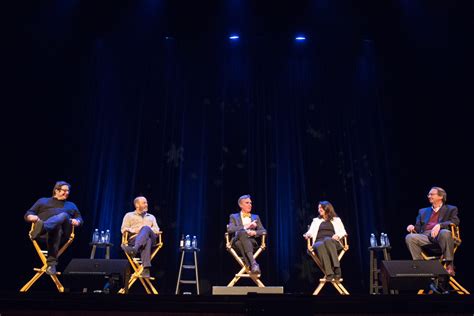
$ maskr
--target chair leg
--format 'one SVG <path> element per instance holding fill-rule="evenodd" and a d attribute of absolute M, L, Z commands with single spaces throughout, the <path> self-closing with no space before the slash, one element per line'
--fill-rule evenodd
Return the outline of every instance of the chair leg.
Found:
<path fill-rule="evenodd" d="M 465 294 L 469 295 L 470 293 L 469 291 L 464 288 L 452 277 L 450 277 L 449 282 L 449 283 L 458 294 Z"/>
<path fill-rule="evenodd" d="M 45 270 L 40 270 L 20 289 L 20 292 L 27 292 L 31 287 L 45 272 Z"/>
<path fill-rule="evenodd" d="M 341 283 L 342 279 L 341 280 L 336 282 L 336 281 L 331 282 L 331 283 L 335 288 L 338 292 L 339 294 L 344 295 L 349 295 L 349 293 Z M 309 251 L 309 253 L 313 260 L 319 268 L 322 272 L 323 270 L 322 265 L 320 260 L 314 252 L 315 251 Z M 313 293 L 313 295 L 318 295 L 327 282 L 325 278 L 321 278 L 318 286 Z"/>
<path fill-rule="evenodd" d="M 41 268 L 37 268 L 33 269 L 38 272 L 20 289 L 20 292 L 27 292 L 31 287 L 46 271 L 47 266 L 46 264 Z M 52 280 L 55 284 L 59 292 L 62 293 L 64 292 L 64 288 L 63 286 L 56 275 L 50 275 L 50 276 Z"/>
<path fill-rule="evenodd" d="M 227 286 L 228 287 L 233 287 L 236 283 L 241 277 L 238 275 L 242 275 L 245 271 L 246 270 L 245 267 L 242 267 L 241 269 L 229 283 Z"/>
<path fill-rule="evenodd" d="M 334 282 L 333 281 L 333 285 L 337 288 L 335 289 L 338 289 L 339 293 L 343 295 L 349 295 L 349 293 L 345 288 L 340 281 Z"/>
<path fill-rule="evenodd" d="M 338 292 L 340 295 L 344 295 L 344 292 L 342 290 L 335 282 L 331 282 L 331 283 Z"/>
<path fill-rule="evenodd" d="M 152 284 L 150 279 L 140 277 L 141 270 L 138 270 L 138 272 L 135 272 L 131 277 L 128 284 L 128 289 L 130 289 L 134 283 L 138 280 L 142 283 L 142 285 L 147 293 L 148 294 L 158 294 L 158 292 L 154 287 Z M 119 294 L 125 294 L 125 288 L 123 288 L 118 291 Z"/>
<path fill-rule="evenodd" d="M 245 266 L 241 268 L 241 269 L 229 283 L 227 286 L 228 287 L 233 287 L 241 277 L 248 277 L 259 287 L 265 287 L 265 286 L 262 281 L 261 281 L 257 275 L 253 275 L 248 271 L 247 270 Z"/>
<path fill-rule="evenodd" d="M 146 283 L 143 278 L 138 278 L 145 290 L 147 294 L 151 294 L 151 292 L 148 287 Z"/>
<path fill-rule="evenodd" d="M 36 281 L 46 272 L 47 266 L 47 251 L 43 251 L 36 240 L 31 240 L 34 248 L 36 251 L 43 265 L 41 268 L 33 268 L 37 272 L 20 290 L 20 292 L 27 292 Z M 74 226 L 73 226 L 69 237 L 67 241 L 59 250 L 57 256 L 58 258 L 63 254 L 73 241 L 75 236 L 74 231 Z M 55 284 L 59 292 L 64 292 L 64 288 L 57 276 L 59 273 L 56 275 L 49 275 Z M 32 224 L 30 232 L 34 229 L 34 224 Z"/>
<path fill-rule="evenodd" d="M 254 276 L 250 275 L 250 278 L 256 283 L 258 287 L 265 287 L 265 286 L 260 280 L 257 276 Z"/>
<path fill-rule="evenodd" d="M 140 264 L 136 262 L 127 254 L 126 253 L 127 258 L 129 261 L 134 272 L 131 276 L 129 281 L 128 284 L 128 288 L 129 290 L 138 279 L 144 288 L 147 294 L 153 294 L 158 295 L 158 292 L 151 282 L 155 278 L 143 278 L 142 279 L 141 274 L 143 270 L 143 266 Z M 119 294 L 125 294 L 125 288 L 123 288 L 118 291 Z M 156 252 L 153 254 L 156 254 L 157 250 Z"/>
<path fill-rule="evenodd" d="M 158 292 L 151 282 L 151 280 L 147 278 L 143 280 L 147 283 L 149 288 L 153 294 L 157 295 L 159 294 Z M 150 292 L 149 294 L 151 294 Z"/>
<path fill-rule="evenodd" d="M 55 284 L 59 292 L 62 293 L 64 292 L 64 288 L 62 284 L 60 282 L 57 276 L 58 275 L 50 275 L 51 278 Z"/>
<path fill-rule="evenodd" d="M 313 293 L 313 295 L 318 295 L 319 293 L 325 285 L 326 284 L 326 280 L 322 279 L 320 279 L 320 282 L 318 286 Z"/>
<path fill-rule="evenodd" d="M 260 282 L 259 276 L 251 274 L 249 270 L 246 268 L 245 264 L 242 259 L 238 256 L 234 249 L 228 247 L 227 251 L 229 251 L 234 258 L 241 267 L 241 269 L 228 284 L 227 287 L 233 287 L 241 277 L 246 277 L 251 278 L 254 283 L 259 287 L 265 287 L 265 286 L 261 280 Z M 253 255 L 254 259 L 256 259 L 260 255 L 264 248 L 260 247 Z"/>

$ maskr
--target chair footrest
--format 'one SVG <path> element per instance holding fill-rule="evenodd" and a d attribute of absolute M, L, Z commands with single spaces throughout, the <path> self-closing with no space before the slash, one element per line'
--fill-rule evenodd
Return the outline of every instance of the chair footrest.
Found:
<path fill-rule="evenodd" d="M 331 281 L 324 279 L 326 278 L 322 278 L 318 281 L 323 282 L 332 282 L 339 283 L 343 281 L 343 278 L 339 279 L 340 280 L 335 280 Z"/>
<path fill-rule="evenodd" d="M 33 270 L 38 272 L 42 272 L 46 273 L 46 270 L 45 269 L 37 268 L 33 268 Z M 56 272 L 55 276 L 56 275 L 61 275 L 61 272 Z"/>
<path fill-rule="evenodd" d="M 197 284 L 197 281 L 193 280 L 180 280 L 179 282 L 182 284 Z"/>
<path fill-rule="evenodd" d="M 246 278 L 244 277 L 250 278 L 254 276 L 256 277 L 260 277 L 261 275 L 262 274 L 257 274 L 253 275 L 249 274 L 235 274 L 236 277 L 242 277 Z"/>
<path fill-rule="evenodd" d="M 153 277 L 145 277 L 138 275 L 140 276 L 135 276 L 138 278 L 144 279 L 155 280 L 155 278 Z"/>
<path fill-rule="evenodd" d="M 195 265 L 183 265 L 182 267 L 185 269 L 195 269 Z"/>

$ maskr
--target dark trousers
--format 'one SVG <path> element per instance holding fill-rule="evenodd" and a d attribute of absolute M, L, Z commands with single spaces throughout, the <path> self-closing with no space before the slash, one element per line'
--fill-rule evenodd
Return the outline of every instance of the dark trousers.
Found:
<path fill-rule="evenodd" d="M 234 238 L 233 244 L 234 248 L 237 252 L 242 257 L 244 262 L 247 266 L 251 266 L 255 261 L 253 257 L 253 253 L 256 248 L 258 248 L 258 244 L 255 238 L 250 236 L 244 231 L 239 231 Z"/>
<path fill-rule="evenodd" d="M 70 216 L 66 213 L 60 213 L 60 214 L 52 216 L 42 222 L 44 222 L 44 229 L 46 232 L 46 243 L 47 247 L 48 255 L 47 259 L 48 265 L 56 265 L 59 248 L 61 241 L 68 237 L 71 232 Z"/>
<path fill-rule="evenodd" d="M 340 263 L 338 257 L 338 251 L 342 249 L 341 245 L 338 241 L 333 239 L 330 237 L 326 237 L 322 240 L 319 240 L 314 243 L 313 248 L 317 253 L 322 265 L 324 275 L 330 275 L 334 274 L 334 268 L 340 268 Z"/>
<path fill-rule="evenodd" d="M 136 252 L 140 252 L 141 260 L 144 268 L 148 268 L 151 267 L 151 250 L 154 245 L 155 247 L 157 236 L 149 226 L 143 226 L 140 230 L 136 237 L 129 243 L 138 251 Z"/>

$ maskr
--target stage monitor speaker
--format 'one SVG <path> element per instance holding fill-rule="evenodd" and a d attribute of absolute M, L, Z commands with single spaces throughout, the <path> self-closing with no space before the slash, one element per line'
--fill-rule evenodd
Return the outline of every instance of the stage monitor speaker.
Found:
<path fill-rule="evenodd" d="M 85 292 L 88 291 L 103 293 L 117 293 L 119 289 L 124 287 L 127 290 L 128 281 L 130 277 L 130 263 L 125 259 L 82 259 L 74 258 L 68 265 L 62 274 L 66 291 L 72 292 L 77 291 Z"/>
<path fill-rule="evenodd" d="M 388 261 L 382 261 L 381 273 L 382 281 L 383 293 L 387 294 L 393 290 L 412 290 L 427 289 L 432 282 L 446 282 L 449 276 L 449 275 L 438 260 L 392 260 Z"/>

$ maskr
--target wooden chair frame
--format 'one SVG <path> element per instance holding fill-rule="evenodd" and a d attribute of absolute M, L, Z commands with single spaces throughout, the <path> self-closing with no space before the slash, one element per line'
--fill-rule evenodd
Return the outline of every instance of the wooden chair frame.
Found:
<path fill-rule="evenodd" d="M 47 263 L 47 254 L 48 254 L 47 250 L 42 250 L 38 242 L 30 237 L 34 247 L 43 265 L 42 267 L 32 269 L 37 272 L 20 290 L 20 292 L 27 292 L 36 281 L 45 273 L 48 266 Z M 74 226 L 72 225 L 71 233 L 68 239 L 60 249 L 59 249 L 57 258 L 59 258 L 69 246 L 72 242 L 74 240 L 75 234 Z M 64 288 L 60 281 L 59 282 L 58 276 L 62 273 L 58 272 L 54 275 L 49 275 L 55 284 L 59 292 L 64 292 Z M 32 223 L 30 228 L 29 234 L 30 236 L 33 231 L 36 223 Z"/>
<path fill-rule="evenodd" d="M 342 284 L 343 279 L 342 278 L 338 280 L 330 281 L 326 280 L 326 275 L 324 274 L 324 277 L 319 279 L 319 284 L 313 293 L 313 295 L 318 295 L 324 286 L 329 282 L 335 287 L 339 294 L 344 295 L 349 295 L 349 293 Z M 313 248 L 313 245 L 315 241 L 315 238 L 307 238 L 307 251 L 323 274 L 323 269 L 322 264 L 320 259 Z M 347 239 L 347 235 L 343 237 L 339 241 L 343 249 L 339 252 L 338 256 L 339 262 L 341 259 L 349 248 Z"/>
<path fill-rule="evenodd" d="M 153 294 L 158 295 L 158 291 L 156 289 L 153 285 L 151 281 L 155 280 L 155 277 L 145 278 L 140 275 L 144 269 L 140 258 L 132 257 L 125 252 L 125 254 L 133 270 L 133 274 L 131 275 L 128 283 L 127 288 L 123 288 L 119 290 L 118 294 L 125 294 L 138 279 L 143 286 L 147 294 Z M 157 245 L 152 246 L 151 259 L 152 260 L 163 246 L 162 237 L 162 232 L 160 231 L 157 236 Z M 122 244 L 128 245 L 129 241 L 137 236 L 136 234 L 129 236 L 129 232 L 125 231 L 122 235 Z"/>
<path fill-rule="evenodd" d="M 232 242 L 229 233 L 225 232 L 226 249 L 233 257 L 241 267 L 240 272 L 236 273 L 233 279 L 229 283 L 226 287 L 233 287 L 240 278 L 249 278 L 259 287 L 265 287 L 265 286 L 260 279 L 261 275 L 259 274 L 251 274 L 250 268 L 246 266 L 242 259 L 232 247 Z M 261 241 L 260 245 L 253 255 L 255 260 L 266 248 L 266 234 L 261 235 Z"/>
<path fill-rule="evenodd" d="M 457 253 L 456 252 L 462 241 L 460 237 L 460 231 L 458 226 L 454 224 L 450 224 L 451 235 L 454 241 L 454 248 L 453 253 Z M 470 294 L 470 292 L 458 283 L 453 276 L 450 276 L 448 283 L 453 290 L 457 293 L 462 295 L 466 294 Z M 446 269 L 447 264 L 443 260 L 443 255 L 439 256 L 429 255 L 426 250 L 422 250 L 422 256 L 424 260 L 440 260 Z M 418 290 L 418 294 L 423 294 L 426 292 L 422 289 Z"/>

